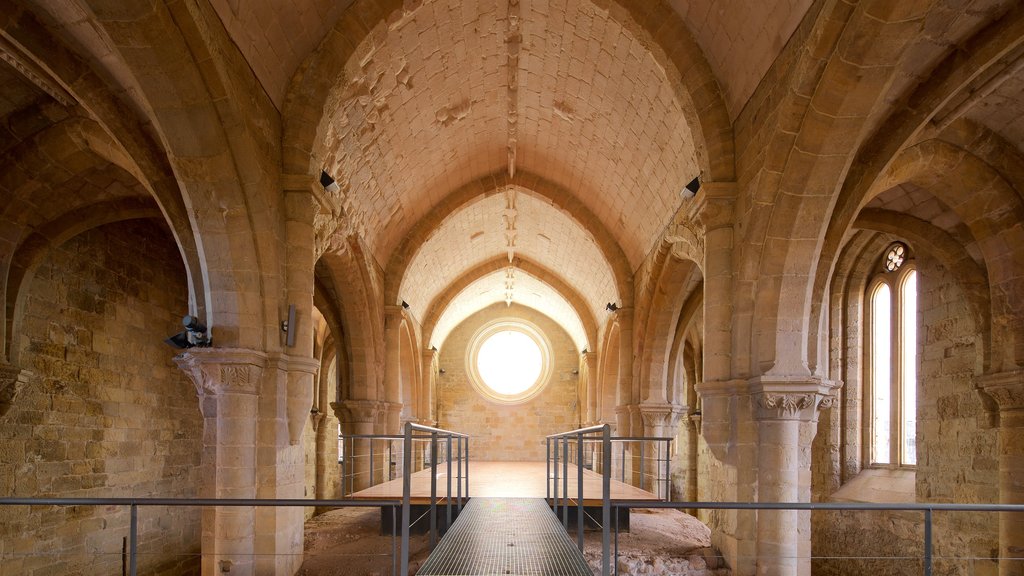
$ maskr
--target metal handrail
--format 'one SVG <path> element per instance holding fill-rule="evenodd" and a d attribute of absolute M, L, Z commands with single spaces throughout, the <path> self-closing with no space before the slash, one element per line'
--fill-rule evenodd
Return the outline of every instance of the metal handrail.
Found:
<path fill-rule="evenodd" d="M 620 473 L 619 482 L 634 484 L 631 478 L 627 483 L 626 468 L 626 454 L 627 444 L 638 444 L 638 468 L 632 472 L 636 474 L 636 485 L 643 490 L 648 490 L 663 500 L 671 500 L 671 445 L 675 438 L 659 436 L 611 436 L 612 444 L 621 444 L 619 463 Z M 568 441 L 581 431 L 575 430 L 570 432 L 548 435 L 545 440 L 549 444 L 553 441 Z M 601 438 L 584 437 L 581 441 L 586 444 L 601 443 Z M 645 471 L 645 464 L 648 460 L 657 463 L 655 472 Z M 601 426 L 593 426 L 581 429 L 586 434 Z M 653 456 L 648 455 L 648 443 L 653 444 Z M 646 484 L 650 480 L 650 489 Z M 567 453 L 570 457 L 575 454 Z M 548 458 L 552 458 L 549 452 Z"/>
<path fill-rule="evenodd" d="M 330 508 L 351 507 L 392 507 L 393 513 L 401 504 L 401 500 L 381 500 L 369 501 L 334 499 L 311 500 L 307 499 L 229 499 L 207 498 L 163 498 L 143 497 L 97 498 L 5 497 L 0 499 L 0 505 L 28 506 L 37 505 L 60 506 L 128 506 L 130 514 L 128 552 L 128 576 L 137 576 L 138 520 L 138 510 L 139 506 L 214 507 L 326 507 Z M 398 557 L 396 546 L 394 523 L 392 521 L 392 565 L 397 575 Z M 408 540 L 403 554 L 408 555 Z"/>
<path fill-rule="evenodd" d="M 402 528 L 401 574 L 407 574 L 409 569 L 409 537 L 411 521 L 411 490 L 412 444 L 415 438 L 414 431 L 429 433 L 431 474 L 430 519 L 430 529 L 429 546 L 432 551 L 437 543 L 437 505 L 438 501 L 437 488 L 438 442 L 443 437 L 446 443 L 447 487 L 445 498 L 447 517 L 447 527 L 451 526 L 453 510 L 452 485 L 452 439 L 457 442 L 457 463 L 458 461 L 456 495 L 458 512 L 461 512 L 463 505 L 463 486 L 465 486 L 465 498 L 469 499 L 469 435 L 413 423 L 406 422 L 403 429 L 403 493 L 401 502 Z M 463 475 L 463 464 L 465 459 L 466 465 Z"/>
<path fill-rule="evenodd" d="M 546 436 L 546 490 L 548 500 L 552 498 L 551 481 L 553 468 L 554 504 L 556 517 L 561 509 L 563 526 L 568 528 L 568 510 L 569 506 L 568 483 L 569 440 L 576 440 L 577 494 L 576 502 L 577 516 L 577 545 L 581 553 L 584 548 L 584 489 L 583 475 L 585 455 L 584 450 L 584 436 L 599 434 L 602 445 L 602 523 L 605 528 L 611 524 L 610 482 L 611 478 L 611 444 L 610 425 L 604 424 Z M 610 534 L 606 528 L 602 534 L 602 576 L 610 576 L 609 558 L 610 544 Z M 563 453 L 563 497 L 560 501 L 558 487 L 558 462 L 559 442 Z"/>

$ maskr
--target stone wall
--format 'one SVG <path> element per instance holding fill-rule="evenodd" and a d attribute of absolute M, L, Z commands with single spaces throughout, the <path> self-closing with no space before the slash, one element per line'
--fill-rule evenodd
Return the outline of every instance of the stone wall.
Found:
<path fill-rule="evenodd" d="M 926 254 L 918 254 L 918 400 L 916 498 L 917 502 L 995 503 L 998 499 L 997 433 L 972 386 L 976 358 L 975 331 L 966 302 L 953 277 Z M 923 535 L 922 513 L 847 512 L 814 514 L 814 556 L 921 556 Z M 934 512 L 934 574 L 997 574 L 998 566 L 991 558 L 998 553 L 998 523 L 997 515 Z M 815 560 L 813 574 L 832 575 L 874 574 L 879 575 L 921 573 L 921 563 L 918 559 L 859 561 L 845 559 L 841 561 Z M 844 499 L 871 501 L 871 491 L 846 494 Z M 830 459 L 815 459 L 816 464 Z"/>
<path fill-rule="evenodd" d="M 17 336 L 21 366 L 35 372 L 39 383 L 24 390 L 0 425 L 0 494 L 27 497 L 197 497 L 203 425 L 193 385 L 172 363 L 174 351 L 160 340 L 181 330 L 180 319 L 187 310 L 187 290 L 179 253 L 164 225 L 146 219 L 107 225 L 74 238 L 50 253 L 39 268 L 30 287 L 23 328 Z M 123 540 L 128 536 L 129 510 L 123 507 L 35 507 L 28 508 L 0 507 L 0 552 L 3 574 L 121 574 Z M 139 508 L 139 573 L 158 575 L 198 574 L 200 547 L 200 514 L 196 508 Z"/>
<path fill-rule="evenodd" d="M 498 304 L 471 316 L 453 330 L 441 349 L 439 366 L 446 372 L 437 379 L 437 415 L 441 428 L 471 434 L 471 457 L 475 460 L 543 461 L 545 454 L 545 435 L 579 428 L 579 409 L 577 399 L 577 377 L 572 373 L 579 367 L 579 354 L 568 334 L 553 321 L 532 309 L 514 304 L 510 307 Z M 480 326 L 499 318 L 517 318 L 533 323 L 547 336 L 552 348 L 553 373 L 545 389 L 535 397 L 521 404 L 505 405 L 486 399 L 475 390 L 466 371 L 466 359 L 473 334 Z"/>

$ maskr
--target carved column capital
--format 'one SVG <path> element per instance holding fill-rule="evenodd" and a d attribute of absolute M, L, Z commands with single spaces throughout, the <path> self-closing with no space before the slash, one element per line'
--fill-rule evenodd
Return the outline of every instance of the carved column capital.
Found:
<path fill-rule="evenodd" d="M 645 428 L 652 429 L 663 429 L 666 427 L 674 429 L 678 422 L 680 415 L 685 413 L 685 408 L 674 404 L 641 404 L 638 408 Z"/>
<path fill-rule="evenodd" d="M 263 373 L 269 361 L 266 353 L 245 349 L 209 348 L 193 348 L 175 357 L 174 361 L 191 379 L 200 397 L 227 393 L 258 394 Z"/>
<path fill-rule="evenodd" d="M 835 404 L 835 392 L 842 384 L 820 378 L 771 378 L 761 377 L 751 381 L 750 390 L 755 410 L 755 417 L 759 420 L 792 420 L 813 421 L 817 420 L 817 411 L 830 408 Z"/>
<path fill-rule="evenodd" d="M 23 389 L 30 385 L 36 385 L 38 379 L 34 373 L 10 364 L 0 364 L 0 418 L 8 412 L 15 402 L 17 397 Z"/>
<path fill-rule="evenodd" d="M 386 412 L 385 403 L 375 400 L 348 400 L 332 405 L 336 410 L 339 420 L 348 423 L 374 423 Z"/>
<path fill-rule="evenodd" d="M 1014 370 L 1016 371 L 1003 372 L 984 375 L 976 378 L 977 389 L 992 399 L 997 404 L 999 411 L 1024 410 L 1024 370 Z"/>

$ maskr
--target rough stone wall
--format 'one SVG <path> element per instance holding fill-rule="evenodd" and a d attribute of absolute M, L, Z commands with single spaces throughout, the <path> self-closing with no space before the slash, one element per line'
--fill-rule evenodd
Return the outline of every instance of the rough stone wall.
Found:
<path fill-rule="evenodd" d="M 137 220 L 104 226 L 77 236 L 52 252 L 40 266 L 30 288 L 23 329 L 17 336 L 22 365 L 39 375 L 39 384 L 25 389 L 0 425 L 0 494 L 27 497 L 196 497 L 203 426 L 193 385 L 172 363 L 173 352 L 161 339 L 180 330 L 180 318 L 187 310 L 187 288 L 178 250 L 161 223 Z M 0 507 L 0 572 L 7 574 L 121 574 L 123 538 L 128 537 L 129 511 L 123 507 L 35 507 L 28 508 Z M 159 575 L 198 574 L 198 553 L 200 546 L 200 514 L 197 508 L 139 508 L 139 573 Z"/>
<path fill-rule="evenodd" d="M 545 435 L 579 428 L 579 409 L 577 399 L 577 377 L 572 372 L 579 367 L 579 355 L 569 335 L 550 319 L 531 309 L 514 304 L 510 307 L 500 304 L 488 308 L 470 317 L 451 332 L 441 351 L 439 365 L 446 373 L 439 376 L 437 388 L 437 415 L 441 428 L 471 434 L 471 457 L 475 460 L 524 461 L 543 461 L 545 456 Z M 487 322 L 506 317 L 526 320 L 534 324 L 547 336 L 552 348 L 553 373 L 545 389 L 534 398 L 522 404 L 506 405 L 487 400 L 475 390 L 466 371 L 466 359 L 474 332 Z"/>
<path fill-rule="evenodd" d="M 976 359 L 974 328 L 965 299 L 951 275 L 925 254 L 918 254 L 918 401 L 916 493 L 918 502 L 995 503 L 998 499 L 997 433 L 974 390 L 972 381 Z M 923 535 L 922 513 L 847 512 L 839 513 L 814 513 L 814 556 L 921 556 Z M 998 553 L 998 519 L 996 515 L 934 512 L 934 574 L 998 574 L 998 564 L 990 559 Z M 845 559 L 840 561 L 815 560 L 814 574 L 830 575 L 875 574 L 880 575 L 921 573 L 921 560 L 894 560 L 857 561 Z"/>

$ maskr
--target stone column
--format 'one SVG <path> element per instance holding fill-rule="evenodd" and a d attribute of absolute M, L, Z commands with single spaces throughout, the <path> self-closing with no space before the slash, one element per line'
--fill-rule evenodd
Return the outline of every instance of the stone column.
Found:
<path fill-rule="evenodd" d="M 339 419 L 344 423 L 348 424 L 354 435 L 369 435 L 376 434 L 376 426 L 384 409 L 383 404 L 376 400 L 347 400 L 340 403 L 340 409 Z M 352 464 L 346 464 L 346 473 L 355 475 L 352 479 L 343 478 L 343 492 L 350 484 L 355 492 L 369 487 L 370 473 L 369 440 L 360 440 L 351 444 L 351 452 L 345 454 L 345 458 Z"/>
<path fill-rule="evenodd" d="M 204 421 L 201 497 L 210 498 L 255 498 L 257 485 L 257 444 L 259 389 L 268 357 L 260 351 L 240 349 L 194 348 L 176 357 L 175 362 L 191 379 L 196 388 Z M 202 513 L 202 573 L 217 574 L 229 571 L 233 575 L 251 575 L 256 573 L 254 558 L 256 537 L 254 508 L 249 507 L 204 507 Z"/>
<path fill-rule="evenodd" d="M 1024 370 L 987 375 L 978 379 L 978 388 L 995 401 L 999 410 L 999 502 L 1006 504 L 1024 504 Z M 999 513 L 999 576 L 1024 576 L 1024 513 Z"/>
<path fill-rule="evenodd" d="M 679 406 L 668 404 L 641 404 L 639 408 L 643 424 L 643 437 L 675 437 L 675 427 L 678 421 L 679 414 L 685 412 Z M 641 465 L 640 473 L 644 479 L 643 488 L 661 497 L 667 498 L 665 477 L 668 473 L 660 459 L 667 459 L 670 455 L 661 453 L 666 446 L 663 442 L 648 441 L 644 443 L 645 458 Z"/>
<path fill-rule="evenodd" d="M 820 380 L 771 380 L 760 378 L 751 384 L 751 396 L 758 433 L 758 502 L 797 502 L 810 501 L 810 449 L 812 436 L 806 428 L 816 422 L 818 409 L 832 407 L 831 383 Z M 757 558 L 756 573 L 760 576 L 810 575 L 810 513 L 788 510 L 757 512 Z"/>

